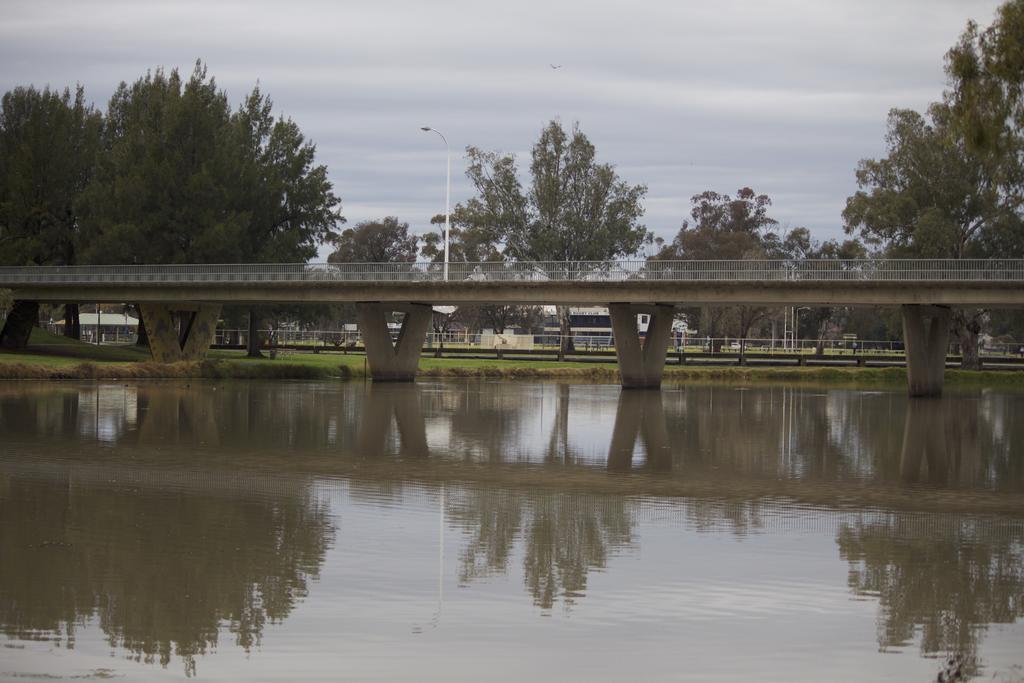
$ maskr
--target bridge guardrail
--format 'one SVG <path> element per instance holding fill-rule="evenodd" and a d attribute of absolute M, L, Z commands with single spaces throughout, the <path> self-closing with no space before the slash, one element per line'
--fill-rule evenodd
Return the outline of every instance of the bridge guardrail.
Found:
<path fill-rule="evenodd" d="M 464 283 L 523 282 L 617 282 L 636 281 L 691 282 L 1024 282 L 1024 259 L 886 259 L 826 260 L 665 261 L 649 260 L 554 262 L 450 262 L 448 281 Z M 53 266 L 0 267 L 0 286 L 31 284 L 269 283 L 278 282 L 444 282 L 443 263 L 414 263 L 201 264 Z"/>

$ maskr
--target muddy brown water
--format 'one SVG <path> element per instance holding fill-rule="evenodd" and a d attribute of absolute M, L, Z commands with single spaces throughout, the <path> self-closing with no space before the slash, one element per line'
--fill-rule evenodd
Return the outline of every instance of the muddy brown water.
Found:
<path fill-rule="evenodd" d="M 697 385 L 624 392 L 614 385 L 472 381 L 388 385 L 294 382 L 0 383 L 0 680 L 80 678 L 251 680 L 850 680 L 930 681 L 952 660 L 963 676 L 1015 682 L 1024 674 L 1024 392 L 975 391 L 913 401 L 899 391 L 773 386 Z"/>

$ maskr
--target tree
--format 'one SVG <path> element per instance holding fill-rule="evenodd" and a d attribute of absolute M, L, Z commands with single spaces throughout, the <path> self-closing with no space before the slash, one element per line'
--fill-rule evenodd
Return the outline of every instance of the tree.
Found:
<path fill-rule="evenodd" d="M 890 254 L 955 258 L 1024 257 L 1024 57 L 1019 46 L 1024 43 L 1024 0 L 1012 0 L 1001 5 L 994 23 L 982 31 L 973 20 L 947 55 L 945 69 L 950 82 L 941 102 L 930 105 L 926 116 L 907 110 L 891 111 L 887 139 L 889 156 L 881 160 L 862 160 L 857 172 L 861 191 L 849 199 L 845 215 L 848 231 L 858 230 Z M 952 324 L 962 349 L 964 367 L 978 367 L 978 335 L 985 320 L 984 310 L 956 310 Z"/>
<path fill-rule="evenodd" d="M 859 190 L 849 198 L 843 216 L 847 233 L 856 233 L 891 257 L 949 258 L 984 258 L 992 254 L 986 245 L 988 233 L 1019 222 L 1005 204 L 988 159 L 971 151 L 951 124 L 949 106 L 935 102 L 929 109 L 927 117 L 911 110 L 894 109 L 890 112 L 886 140 L 889 155 L 879 160 L 861 160 L 856 173 Z M 984 311 L 958 309 L 954 314 L 953 328 L 961 345 L 964 368 L 979 368 L 978 342 Z"/>
<path fill-rule="evenodd" d="M 418 241 L 417 236 L 409 234 L 409 224 L 393 216 L 389 216 L 382 219 L 363 221 L 344 231 L 332 239 L 335 249 L 328 257 L 329 263 L 385 263 L 394 264 L 398 263 L 411 264 L 416 260 Z M 336 310 L 339 317 L 352 319 L 353 311 L 351 305 L 345 305 Z"/>
<path fill-rule="evenodd" d="M 199 61 L 186 82 L 176 70 L 151 72 L 130 86 L 122 82 L 110 101 L 97 169 L 80 200 L 85 257 L 94 263 L 198 263 L 306 261 L 317 254 L 317 246 L 330 238 L 336 225 L 344 222 L 325 167 L 315 163 L 315 145 L 305 139 L 293 120 L 273 117 L 271 102 L 256 87 L 233 113 L 226 96 Z M 250 309 L 250 345 L 257 340 L 258 311 Z M 259 354 L 254 345 L 249 354 Z"/>
<path fill-rule="evenodd" d="M 969 150 L 987 160 L 1006 206 L 1019 219 L 994 225 L 980 236 L 988 253 L 1011 257 L 1024 257 L 1024 232 L 1019 221 L 1024 203 L 1024 59 L 1019 46 L 1024 43 L 1024 2 L 1017 0 L 1001 5 L 993 25 L 981 31 L 973 20 L 947 55 L 946 70 L 951 82 L 945 98 L 952 108 L 952 122 L 958 134 L 963 137 Z M 1024 319 L 1015 311 L 992 311 L 990 321 L 994 333 L 1013 334 L 1016 339 L 1024 339 Z"/>
<path fill-rule="evenodd" d="M 463 263 L 503 263 L 505 258 L 501 251 L 494 231 L 463 222 L 462 213 L 457 210 L 450 229 L 449 242 L 449 261 Z M 459 321 L 474 325 L 478 328 L 488 327 L 501 335 L 510 326 L 516 325 L 531 326 L 539 316 L 540 307 L 492 304 L 468 307 L 459 306 Z M 443 263 L 444 255 L 443 246 L 444 242 L 443 229 L 424 234 L 421 255 L 436 264 Z M 431 220 L 431 225 L 444 225 L 444 215 L 435 215 Z"/>
<path fill-rule="evenodd" d="M 992 25 L 982 31 L 974 21 L 969 22 L 958 43 L 947 53 L 946 70 L 950 85 L 943 99 L 952 111 L 951 123 L 957 137 L 963 141 L 970 152 L 985 159 L 992 169 L 992 174 L 1007 206 L 1019 216 L 1024 200 L 1024 55 L 1020 48 L 1024 41 L 1024 0 L 1011 0 L 1001 6 Z M 1012 241 L 1015 255 L 1024 254 L 1024 237 L 1018 230 Z"/>
<path fill-rule="evenodd" d="M 790 231 L 782 242 L 782 251 L 786 258 L 794 259 L 825 260 L 846 260 L 863 259 L 867 257 L 867 250 L 859 240 L 849 239 L 840 243 L 836 240 L 821 242 L 813 239 L 807 229 L 801 227 Z M 800 317 L 800 328 L 796 331 L 802 339 L 811 336 L 816 340 L 816 354 L 821 355 L 824 351 L 824 340 L 830 326 L 836 323 L 849 309 L 842 307 L 810 307 L 808 313 Z"/>
<path fill-rule="evenodd" d="M 90 180 L 103 121 L 99 112 L 85 102 L 83 88 L 77 88 L 73 97 L 68 88 L 61 92 L 19 87 L 5 94 L 0 105 L 0 247 L 0 262 L 9 265 L 73 265 L 76 261 L 78 222 L 75 200 Z"/>
<path fill-rule="evenodd" d="M 337 212 L 340 201 L 333 193 L 325 166 L 315 164 L 315 146 L 305 139 L 291 119 L 273 119 L 271 102 L 256 87 L 233 113 L 225 95 L 200 61 L 186 82 L 174 69 L 168 75 L 159 69 L 129 85 L 122 83 L 109 102 L 103 147 L 96 173 L 82 197 L 83 231 L 90 244 L 86 254 L 95 263 L 170 263 L 304 261 L 316 255 L 318 245 L 329 239 L 336 225 L 344 220 Z"/>
<path fill-rule="evenodd" d="M 334 239 L 335 251 L 327 258 L 330 263 L 411 263 L 416 261 L 418 240 L 416 236 L 409 234 L 409 223 L 400 222 L 397 217 L 391 216 L 378 220 L 362 221 L 353 228 L 347 229 Z"/>
<path fill-rule="evenodd" d="M 239 170 L 232 198 L 235 211 L 246 218 L 243 235 L 239 238 L 240 260 L 244 262 L 306 262 L 317 255 L 319 244 L 333 240 L 335 227 L 345 222 L 339 211 L 340 199 L 334 195 L 332 185 L 328 179 L 326 166 L 315 164 L 315 145 L 305 139 L 296 123 L 290 119 L 272 117 L 272 102 L 256 87 L 231 119 L 233 166 Z M 248 314 L 249 333 L 247 337 L 248 356 L 259 356 L 257 331 L 261 316 L 288 313 L 295 317 L 301 314 L 295 307 L 250 307 Z"/>
<path fill-rule="evenodd" d="M 781 248 L 774 230 L 779 222 L 767 214 L 772 200 L 766 195 L 757 193 L 747 186 L 738 190 L 735 198 L 711 190 L 692 196 L 690 220 L 685 220 L 673 241 L 663 247 L 651 260 L 747 260 L 779 257 Z M 689 312 L 690 316 L 700 318 L 700 330 L 704 335 L 715 338 L 721 336 L 726 321 L 731 317 L 734 322 L 736 334 L 743 347 L 750 328 L 757 322 L 767 316 L 769 308 L 745 306 L 712 308 L 708 306 Z"/>
<path fill-rule="evenodd" d="M 461 219 L 461 215 L 458 210 L 451 221 L 449 239 L 449 262 L 479 263 L 484 262 L 501 262 L 504 258 L 499 247 L 497 237 L 493 231 L 464 223 Z M 421 255 L 434 263 L 444 263 L 444 239 L 443 228 L 436 229 L 421 236 L 424 243 L 421 249 Z M 440 214 L 431 218 L 431 225 L 443 226 L 446 217 Z"/>
<path fill-rule="evenodd" d="M 246 217 L 239 258 L 244 262 L 305 262 L 317 256 L 319 245 L 334 240 L 336 227 L 346 221 L 340 214 L 340 200 L 334 193 L 325 165 L 316 163 L 316 146 L 306 139 L 296 123 L 289 118 L 273 118 L 271 101 L 256 87 L 231 118 L 233 166 L 238 174 L 231 200 L 234 211 Z"/>
<path fill-rule="evenodd" d="M 238 261 L 246 216 L 234 208 L 230 192 L 240 170 L 232 164 L 230 119 L 231 113 L 227 98 L 199 63 L 188 80 L 183 82 L 177 70 L 149 73 L 130 86 L 122 82 L 109 102 L 103 145 L 97 170 L 80 203 L 87 256 L 93 263 L 189 263 Z"/>
<path fill-rule="evenodd" d="M 639 221 L 643 214 L 642 200 L 646 192 L 646 186 L 628 184 L 620 179 L 612 165 L 597 163 L 595 147 L 575 124 L 568 134 L 558 121 L 552 121 L 543 130 L 532 151 L 530 170 L 532 182 L 526 191 L 521 184 L 514 155 L 482 151 L 472 146 L 467 148 L 468 165 L 467 174 L 476 191 L 476 196 L 456 209 L 457 222 L 492 236 L 508 260 L 536 262 L 553 261 L 568 264 L 560 267 L 559 276 L 569 278 L 584 278 L 591 270 L 583 262 L 599 262 L 635 254 L 642 245 L 651 241 L 650 233 Z M 561 356 L 568 352 L 570 340 L 569 307 L 558 307 L 562 338 Z"/>
<path fill-rule="evenodd" d="M 83 89 L 79 85 L 73 96 L 69 88 L 61 92 L 20 87 L 6 93 L 0 105 L 0 265 L 72 265 L 78 263 L 79 223 L 76 200 L 89 181 L 93 170 L 102 128 L 102 115 L 86 102 Z M 78 338 L 78 304 L 66 304 L 65 309 L 65 335 Z"/>

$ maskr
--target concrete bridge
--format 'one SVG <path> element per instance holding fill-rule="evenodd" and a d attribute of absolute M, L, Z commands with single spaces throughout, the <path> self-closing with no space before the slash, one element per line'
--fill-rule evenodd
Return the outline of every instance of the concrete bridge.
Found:
<path fill-rule="evenodd" d="M 809 306 L 899 306 L 902 310 L 910 395 L 919 396 L 941 394 L 951 311 L 955 307 L 1024 307 L 1024 260 L 887 259 L 883 260 L 794 260 L 451 263 L 446 280 L 441 263 L 96 266 L 0 268 L 0 288 L 10 288 L 18 304 L 6 322 L 0 341 L 8 346 L 24 345 L 37 303 L 94 302 L 137 303 L 149 334 L 154 359 L 164 361 L 200 358 L 208 349 L 222 304 L 355 303 L 372 376 L 377 381 L 412 381 L 434 305 L 505 304 L 568 305 L 605 305 L 609 307 L 623 388 L 659 388 L 676 306 L 704 305 Z M 387 327 L 388 313 L 404 312 L 400 337 L 393 343 Z M 642 312 L 652 316 L 643 343 L 639 338 L 635 317 Z M 174 312 L 188 312 L 184 326 L 175 325 Z"/>

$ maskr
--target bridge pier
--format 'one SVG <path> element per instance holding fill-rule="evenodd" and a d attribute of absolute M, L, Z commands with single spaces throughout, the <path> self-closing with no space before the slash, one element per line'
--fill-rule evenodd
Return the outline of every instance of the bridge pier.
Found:
<path fill-rule="evenodd" d="M 902 314 L 909 395 L 915 397 L 939 396 L 942 392 L 948 343 L 951 312 L 949 307 L 920 305 L 902 305 Z"/>
<path fill-rule="evenodd" d="M 34 301 L 17 300 L 8 314 L 0 334 L 0 348 L 11 349 L 25 349 L 28 343 L 32 328 L 38 325 L 39 303 Z"/>
<path fill-rule="evenodd" d="M 672 326 L 674 307 L 668 304 L 642 305 L 623 303 L 610 303 L 609 308 L 622 388 L 660 388 Z M 647 314 L 651 316 L 644 343 L 640 343 L 636 318 L 638 314 Z"/>
<path fill-rule="evenodd" d="M 384 304 L 377 302 L 361 302 L 356 304 L 358 323 L 361 332 L 371 376 L 374 381 L 414 381 L 421 352 L 431 320 L 433 311 L 431 306 L 422 304 Z M 396 311 L 405 313 L 397 343 L 393 343 L 387 325 L 386 313 Z"/>
<path fill-rule="evenodd" d="M 221 309 L 220 304 L 163 304 L 141 303 L 139 307 L 140 314 L 145 325 L 152 357 L 154 361 L 163 363 L 200 360 L 204 358 L 214 338 Z M 186 313 L 180 330 L 176 324 L 173 313 Z"/>

